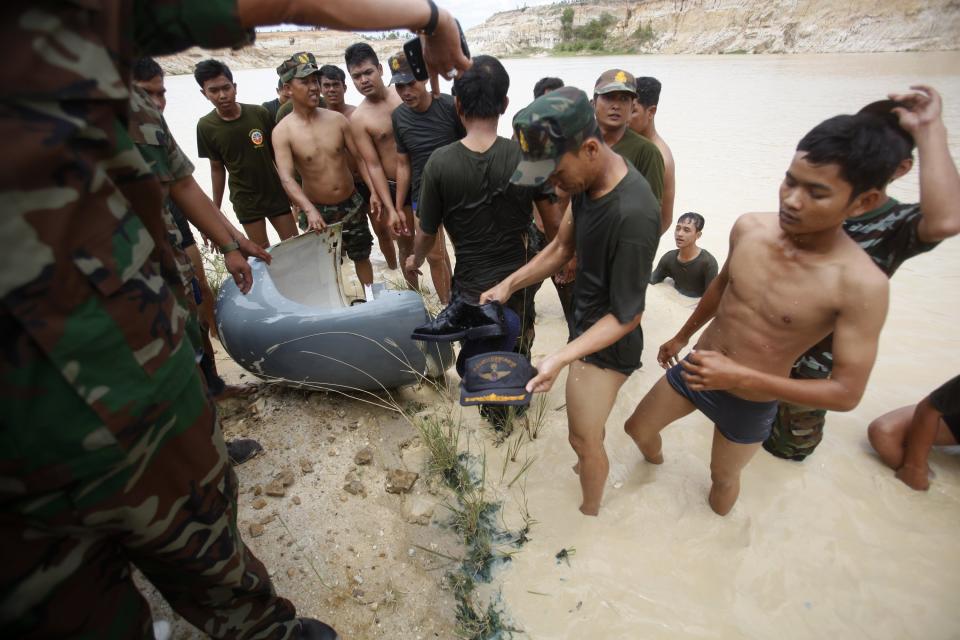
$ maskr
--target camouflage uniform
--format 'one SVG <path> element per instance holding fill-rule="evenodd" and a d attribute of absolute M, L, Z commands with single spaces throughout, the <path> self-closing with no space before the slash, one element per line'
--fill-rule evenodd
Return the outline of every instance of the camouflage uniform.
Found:
<path fill-rule="evenodd" d="M 287 638 L 296 627 L 292 605 L 276 596 L 263 566 L 244 546 L 236 527 L 236 478 L 229 466 L 218 422 L 183 334 L 188 314 L 173 294 L 181 284 L 161 215 L 163 191 L 128 135 L 129 65 L 137 53 L 168 53 L 195 44 L 212 47 L 249 42 L 251 34 L 241 29 L 231 0 L 132 2 L 35 3 L 15 0 L 4 4 L 0 36 L 18 61 L 0 68 L 0 138 L 13 152 L 0 155 L 0 234 L 4 247 L 0 280 L 2 340 L 0 426 L 0 542 L 6 562 L 0 578 L 0 636 L 8 638 L 58 637 L 103 638 L 153 637 L 149 608 L 130 580 L 130 561 L 139 566 L 180 614 L 212 637 Z"/>
<path fill-rule="evenodd" d="M 924 243 L 918 237 L 918 227 L 923 215 L 919 204 L 901 204 L 891 197 L 885 204 L 870 212 L 844 222 L 844 230 L 872 258 L 874 263 L 890 278 L 905 260 L 934 248 L 939 243 Z M 781 401 L 770 437 L 762 444 L 766 450 L 778 457 L 800 461 L 812 453 L 822 440 L 826 414 L 823 410 Z M 797 379 L 825 379 L 831 375 L 833 363 L 831 334 L 809 350 L 792 366 L 791 377 Z"/>

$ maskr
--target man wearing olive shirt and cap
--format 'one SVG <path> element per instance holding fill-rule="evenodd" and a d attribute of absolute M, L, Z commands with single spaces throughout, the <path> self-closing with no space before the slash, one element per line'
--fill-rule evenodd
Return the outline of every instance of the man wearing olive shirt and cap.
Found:
<path fill-rule="evenodd" d="M 634 76 L 628 72 L 620 69 L 611 69 L 603 73 L 595 84 L 593 100 L 596 118 L 605 143 L 613 150 L 634 166 L 643 176 L 649 184 L 658 202 L 662 201 L 664 182 L 664 161 L 661 153 L 654 143 L 631 130 L 629 125 L 637 94 Z M 661 233 L 669 227 L 670 221 L 666 220 L 661 223 Z"/>
<path fill-rule="evenodd" d="M 530 392 L 548 392 L 561 370 L 569 364 L 566 391 L 569 440 L 577 455 L 583 499 L 580 509 L 586 516 L 598 514 L 609 466 L 603 443 L 606 422 L 621 386 L 639 366 L 643 340 L 640 322 L 645 303 L 645 293 L 659 236 L 659 206 L 650 186 L 636 169 L 606 145 L 587 95 L 573 87 L 563 87 L 539 98 L 514 118 L 514 130 L 524 156 L 511 181 L 522 185 L 551 183 L 572 195 L 572 210 L 568 210 L 554 240 L 530 262 L 481 295 L 480 302 L 506 301 L 512 292 L 538 282 L 558 271 L 576 252 L 578 256 L 575 285 L 573 330 L 569 344 L 537 363 L 538 373 L 526 386 Z"/>

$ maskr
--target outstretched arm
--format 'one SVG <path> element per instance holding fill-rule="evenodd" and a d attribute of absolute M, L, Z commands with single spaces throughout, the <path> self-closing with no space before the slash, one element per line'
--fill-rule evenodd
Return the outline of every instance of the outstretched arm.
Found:
<path fill-rule="evenodd" d="M 237 0 L 237 12 L 243 26 L 247 28 L 287 23 L 324 26 L 347 31 L 364 29 L 374 31 L 400 28 L 417 31 L 427 27 L 432 10 L 427 0 Z M 421 36 L 424 58 L 435 84 L 438 74 L 445 74 L 449 70 L 465 71 L 471 64 L 470 60 L 462 53 L 458 29 L 452 14 L 439 7 L 437 26 L 432 36 Z"/>
<path fill-rule="evenodd" d="M 494 300 L 504 303 L 514 292 L 525 287 L 543 280 L 556 272 L 573 256 L 575 251 L 574 232 L 572 213 L 568 211 L 565 215 L 556 236 L 552 242 L 529 262 L 494 287 L 481 294 L 480 299 L 481 304 Z"/>
<path fill-rule="evenodd" d="M 960 177 L 949 150 L 946 129 L 942 119 L 942 101 L 938 92 L 931 87 L 923 85 L 913 85 L 914 94 L 892 94 L 889 98 L 905 103 L 906 107 L 894 109 L 902 127 L 912 135 L 917 147 L 919 159 L 920 205 L 922 216 L 917 231 L 920 240 L 927 243 L 933 243 L 960 234 Z"/>

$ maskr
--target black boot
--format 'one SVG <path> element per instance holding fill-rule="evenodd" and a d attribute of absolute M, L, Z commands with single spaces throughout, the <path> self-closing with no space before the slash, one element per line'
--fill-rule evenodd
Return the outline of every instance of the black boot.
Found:
<path fill-rule="evenodd" d="M 250 439 L 235 439 L 226 442 L 226 449 L 231 462 L 234 466 L 239 465 L 251 459 L 263 451 L 263 447 L 256 440 Z"/>
<path fill-rule="evenodd" d="M 297 640 L 337 640 L 339 637 L 336 631 L 327 624 L 312 618 L 299 618 L 300 626 L 299 636 L 296 636 Z"/>

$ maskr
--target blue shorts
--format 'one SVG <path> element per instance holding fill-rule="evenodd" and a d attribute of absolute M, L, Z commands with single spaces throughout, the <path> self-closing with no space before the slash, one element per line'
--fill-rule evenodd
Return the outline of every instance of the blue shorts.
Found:
<path fill-rule="evenodd" d="M 727 439 L 738 444 L 751 444 L 763 442 L 770 436 L 778 405 L 777 401 L 759 402 L 746 400 L 724 391 L 694 391 L 689 388 L 681 375 L 682 365 L 678 364 L 670 368 L 666 374 L 667 381 L 677 393 L 689 400 L 699 410 L 714 422 L 717 429 Z"/>

